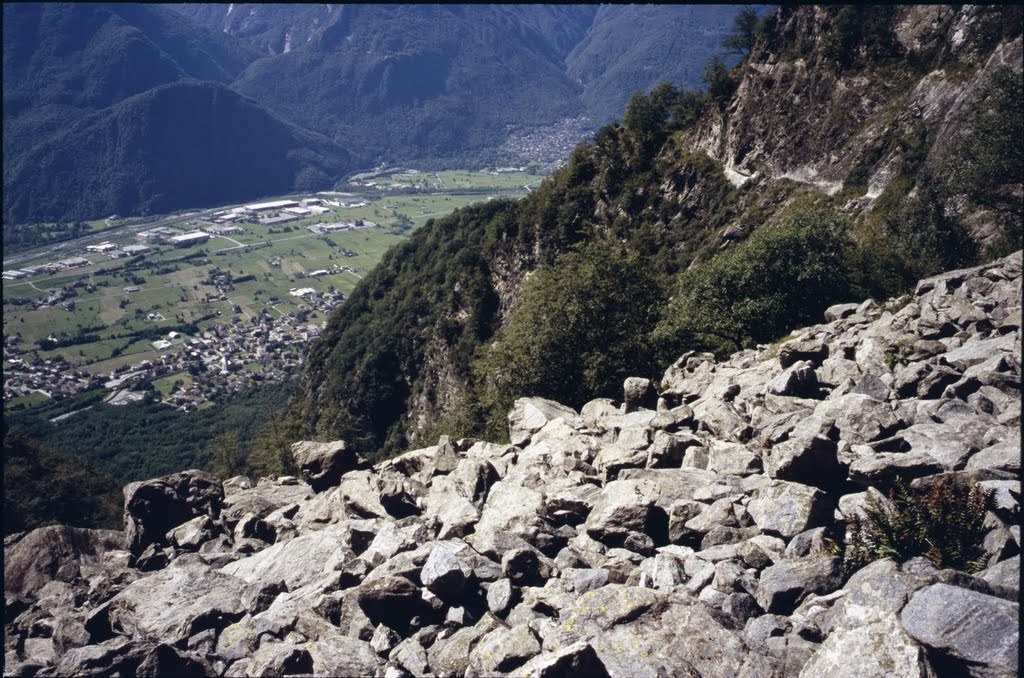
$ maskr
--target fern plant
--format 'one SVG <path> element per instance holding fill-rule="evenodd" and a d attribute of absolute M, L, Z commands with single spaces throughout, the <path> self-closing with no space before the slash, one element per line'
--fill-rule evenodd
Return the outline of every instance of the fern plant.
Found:
<path fill-rule="evenodd" d="M 941 569 L 949 568 L 971 573 L 983 569 L 985 562 L 983 543 L 986 532 L 984 525 L 985 515 L 993 506 L 993 493 L 977 485 L 971 486 L 953 476 L 944 476 L 926 490 L 912 491 L 899 479 L 888 493 L 888 506 L 869 494 L 863 517 L 854 516 L 848 535 L 844 557 L 845 570 L 849 573 L 876 559 L 889 558 L 901 563 L 922 555 Z"/>

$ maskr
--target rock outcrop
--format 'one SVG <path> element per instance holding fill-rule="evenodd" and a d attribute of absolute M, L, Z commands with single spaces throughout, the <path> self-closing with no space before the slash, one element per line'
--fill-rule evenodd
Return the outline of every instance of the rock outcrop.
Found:
<path fill-rule="evenodd" d="M 741 352 L 721 363 L 704 354 L 685 354 L 667 371 L 654 398 L 653 385 L 631 379 L 621 408 L 603 399 L 576 411 L 549 401 L 522 398 L 508 417 L 513 445 L 447 439 L 364 470 L 348 465 L 341 446 L 297 445 L 295 451 L 313 488 L 295 478 L 219 481 L 194 471 L 127 487 L 124 535 L 51 526 L 5 542 L 5 675 L 119 675 L 636 676 L 1015 676 L 1018 646 L 1021 252 L 993 263 L 930 278 L 902 299 L 830 308 L 826 323 L 800 330 L 779 344 Z M 925 559 L 876 561 L 852 573 L 843 570 L 841 544 L 852 518 L 897 480 L 926 485 L 949 473 L 981 483 L 995 492 L 996 504 L 986 518 L 986 567 L 975 576 L 937 568 Z"/>

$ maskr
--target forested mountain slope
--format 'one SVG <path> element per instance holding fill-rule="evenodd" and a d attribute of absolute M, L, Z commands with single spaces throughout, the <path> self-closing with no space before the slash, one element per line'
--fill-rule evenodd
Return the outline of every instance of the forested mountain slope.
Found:
<path fill-rule="evenodd" d="M 881 298 L 899 293 L 920 277 L 1020 248 L 1021 142 L 1021 16 L 1018 7 L 879 7 L 787 7 L 765 21 L 746 59 L 732 74 L 719 67 L 705 97 L 666 86 L 631 99 L 620 125 L 605 126 L 531 196 L 517 203 L 493 203 L 462 210 L 429 224 L 387 256 L 332 318 L 310 357 L 304 388 L 290 415 L 309 433 L 358 441 L 366 451 L 384 454 L 443 431 L 459 435 L 500 435 L 501 418 L 514 396 L 539 394 L 577 407 L 592 397 L 615 395 L 624 375 L 656 375 L 686 348 L 722 351 L 774 340 L 819 316 L 827 305 L 869 295 Z"/>
<path fill-rule="evenodd" d="M 323 134 L 373 160 L 463 163 L 472 158 L 492 160 L 510 128 L 538 127 L 584 113 L 599 123 L 620 112 L 631 91 L 668 79 L 690 87 L 698 84 L 703 63 L 720 44 L 737 7 L 538 5 L 332 5 L 220 5 L 172 5 L 178 11 L 241 39 L 268 56 L 252 64 L 235 83 L 238 90 L 294 121 Z"/>
<path fill-rule="evenodd" d="M 4 8 L 4 220 L 14 223 L 103 217 L 111 213 L 134 214 L 234 200 L 330 186 L 355 170 L 383 162 L 458 167 L 522 160 L 502 149 L 505 142 L 543 128 L 570 134 L 619 112 L 631 92 L 667 79 L 695 87 L 703 63 L 721 42 L 738 7 L 539 5 L 424 5 L 100 4 L 18 3 Z M 137 140 L 169 133 L 185 153 L 164 155 L 158 144 L 139 144 Z M 132 98 L 160 88 L 159 115 Z M 228 104 L 211 105 L 209 84 L 237 93 L 218 96 Z M 224 128 L 234 128 L 230 139 L 208 144 Z M 95 181 L 97 169 L 113 178 L 108 185 Z M 264 150 L 249 151 L 266 137 L 272 140 Z M 221 180 L 210 182 L 205 168 L 214 169 Z"/>
<path fill-rule="evenodd" d="M 58 4 L 9 4 L 4 6 L 4 220 L 10 222 L 96 218 L 112 214 L 149 213 L 301 189 L 324 188 L 350 165 L 347 151 L 326 139 L 297 128 L 227 87 L 257 54 L 232 38 L 204 28 L 164 8 L 144 5 Z"/>

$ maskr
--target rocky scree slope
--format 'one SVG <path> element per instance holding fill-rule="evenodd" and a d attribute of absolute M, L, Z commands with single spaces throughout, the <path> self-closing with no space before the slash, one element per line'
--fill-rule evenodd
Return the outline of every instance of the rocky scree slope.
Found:
<path fill-rule="evenodd" d="M 627 379 L 622 406 L 605 399 L 589 402 L 578 412 L 549 400 L 521 398 L 509 415 L 510 445 L 447 438 L 369 468 L 345 443 L 297 442 L 291 450 L 303 477 L 219 480 L 196 470 L 126 486 L 124 533 L 53 526 L 13 536 L 5 541 L 5 675 L 285 675 L 470 676 L 490 675 L 737 676 L 925 676 L 936 675 L 1015 676 L 1018 670 L 1021 252 L 995 262 L 922 280 L 913 294 L 881 304 L 871 300 L 829 308 L 825 323 L 803 329 L 783 343 L 740 352 L 720 363 L 708 354 L 683 354 L 657 386 L 645 379 Z M 899 564 L 886 558 L 845 574 L 837 548 L 853 518 L 898 479 L 923 488 L 951 475 L 975 481 L 995 494 L 985 521 L 985 567 L 975 575 L 940 569 L 921 557 Z"/>

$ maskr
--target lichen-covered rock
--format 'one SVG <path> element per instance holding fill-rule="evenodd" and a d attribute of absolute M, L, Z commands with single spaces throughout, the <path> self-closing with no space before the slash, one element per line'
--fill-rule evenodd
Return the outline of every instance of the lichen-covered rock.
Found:
<path fill-rule="evenodd" d="M 800 673 L 800 678 L 814 678 L 832 675 L 848 675 L 869 678 L 926 678 L 930 673 L 921 647 L 904 631 L 895 614 L 889 612 L 868 623 L 836 631 L 827 638 L 806 663 Z"/>
<path fill-rule="evenodd" d="M 508 628 L 501 627 L 492 631 L 478 641 L 470 655 L 465 676 L 486 676 L 501 672 L 509 672 L 519 667 L 541 652 L 541 645 L 533 632 L 527 624 L 521 624 Z"/>

